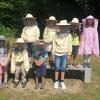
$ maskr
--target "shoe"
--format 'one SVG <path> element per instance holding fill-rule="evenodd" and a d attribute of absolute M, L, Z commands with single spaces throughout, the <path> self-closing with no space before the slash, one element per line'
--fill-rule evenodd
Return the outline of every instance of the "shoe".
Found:
<path fill-rule="evenodd" d="M 85 68 L 87 68 L 87 63 L 84 63 L 83 66 Z"/>
<path fill-rule="evenodd" d="M 40 84 L 40 89 L 44 89 L 44 82 Z"/>
<path fill-rule="evenodd" d="M 61 87 L 62 89 L 66 89 L 66 86 L 64 82 L 61 82 Z"/>
<path fill-rule="evenodd" d="M 22 83 L 22 88 L 25 88 L 26 86 L 26 82 Z"/>
<path fill-rule="evenodd" d="M 35 89 L 38 89 L 39 87 L 39 83 L 35 85 Z"/>
<path fill-rule="evenodd" d="M 17 88 L 19 83 L 17 82 L 15 83 L 14 84 L 14 88 Z"/>
<path fill-rule="evenodd" d="M 92 68 L 91 67 L 90 63 L 87 63 L 88 68 Z"/>
<path fill-rule="evenodd" d="M 57 89 L 59 88 L 59 82 L 57 80 L 54 84 L 54 88 Z"/>
<path fill-rule="evenodd" d="M 3 85 L 6 89 L 8 87 L 7 83 L 4 82 Z"/>
<path fill-rule="evenodd" d="M 4 87 L 3 86 L 2 82 L 1 84 L 0 82 L 0 88 Z"/>

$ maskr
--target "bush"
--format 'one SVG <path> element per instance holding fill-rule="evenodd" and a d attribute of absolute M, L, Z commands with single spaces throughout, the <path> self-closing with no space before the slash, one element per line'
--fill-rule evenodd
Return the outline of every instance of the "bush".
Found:
<path fill-rule="evenodd" d="M 4 35 L 6 37 L 15 37 L 17 32 L 17 29 L 13 28 L 13 29 L 9 27 L 6 27 L 2 25 L 0 25 L 0 34 Z"/>

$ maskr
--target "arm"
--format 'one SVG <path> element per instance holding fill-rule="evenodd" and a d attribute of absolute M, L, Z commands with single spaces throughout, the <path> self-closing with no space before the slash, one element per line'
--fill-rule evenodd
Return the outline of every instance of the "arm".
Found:
<path fill-rule="evenodd" d="M 47 34 L 47 29 L 46 27 L 43 34 L 43 38 L 45 42 L 47 42 L 48 34 L 47 36 L 48 32 Z"/>
<path fill-rule="evenodd" d="M 35 29 L 35 34 L 34 32 L 35 36 L 35 41 L 38 41 L 40 36 L 40 31 L 38 27 Z"/>
<path fill-rule="evenodd" d="M 12 52 L 11 61 L 11 70 L 10 68 L 12 74 L 13 73 L 15 72 L 15 56 L 14 52 Z"/>
<path fill-rule="evenodd" d="M 70 33 L 68 37 L 69 38 L 68 41 L 68 55 L 71 55 L 72 51 L 72 37 Z"/>
<path fill-rule="evenodd" d="M 25 31 L 25 28 L 24 27 L 21 35 L 21 39 L 22 37 L 26 43 L 28 41 L 27 38 Z"/>

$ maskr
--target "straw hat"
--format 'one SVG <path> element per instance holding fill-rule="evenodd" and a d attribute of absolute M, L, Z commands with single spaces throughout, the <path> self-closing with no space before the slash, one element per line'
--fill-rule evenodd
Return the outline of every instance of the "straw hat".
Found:
<path fill-rule="evenodd" d="M 78 18 L 73 18 L 71 22 L 72 23 L 77 23 L 78 25 L 79 21 Z"/>
<path fill-rule="evenodd" d="M 30 18 L 35 19 L 37 18 L 32 15 L 33 14 L 28 14 L 27 13 L 26 18 Z"/>
<path fill-rule="evenodd" d="M 91 15 L 90 15 L 85 18 L 87 19 L 93 19 L 95 18 Z"/>
<path fill-rule="evenodd" d="M 2 35 L 0 35 L 0 39 L 1 41 L 6 39 L 5 38 L 3 35 Z"/>
<path fill-rule="evenodd" d="M 67 20 L 61 20 L 60 22 L 55 25 L 62 26 L 67 26 L 72 25 L 68 23 Z"/>
<path fill-rule="evenodd" d="M 23 39 L 22 38 L 18 38 L 16 41 L 16 43 L 25 43 Z"/>

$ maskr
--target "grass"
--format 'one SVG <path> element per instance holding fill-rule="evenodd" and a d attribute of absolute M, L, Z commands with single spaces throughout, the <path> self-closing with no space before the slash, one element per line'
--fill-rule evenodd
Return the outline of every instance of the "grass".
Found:
<path fill-rule="evenodd" d="M 26 88 L 24 89 L 21 88 L 21 83 L 17 89 L 15 89 L 13 88 L 13 84 L 11 78 L 8 84 L 9 86 L 10 87 L 6 89 L 2 88 L 0 90 L 0 100 L 100 100 L 100 69 L 99 64 L 100 58 L 98 57 L 96 58 L 92 57 L 92 83 L 88 84 L 84 84 L 80 79 L 67 79 L 66 77 L 65 81 L 67 88 L 67 90 L 64 90 L 64 91 L 60 89 L 58 90 L 54 90 L 53 87 L 53 83 L 52 79 L 48 78 L 46 80 L 46 85 L 44 90 L 35 90 L 34 88 L 35 84 L 33 79 L 30 79 L 28 83 Z M 79 56 L 79 58 L 77 60 L 81 58 Z"/>

